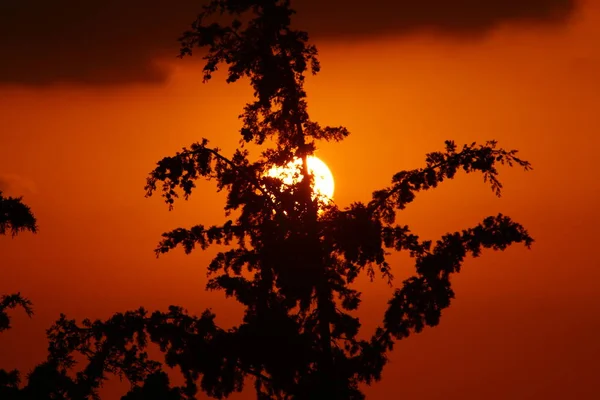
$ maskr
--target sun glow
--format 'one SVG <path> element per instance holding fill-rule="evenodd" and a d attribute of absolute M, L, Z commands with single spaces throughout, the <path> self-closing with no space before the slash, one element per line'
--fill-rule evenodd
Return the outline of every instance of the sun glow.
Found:
<path fill-rule="evenodd" d="M 307 156 L 308 171 L 314 176 L 314 183 L 313 192 L 321 198 L 326 203 L 330 201 L 333 197 L 334 191 L 334 181 L 333 176 L 330 170 L 324 162 L 315 156 Z M 274 167 L 269 170 L 268 176 L 280 178 L 284 184 L 289 185 L 302 180 L 302 176 L 299 175 L 302 164 L 302 159 L 298 158 L 283 167 Z"/>

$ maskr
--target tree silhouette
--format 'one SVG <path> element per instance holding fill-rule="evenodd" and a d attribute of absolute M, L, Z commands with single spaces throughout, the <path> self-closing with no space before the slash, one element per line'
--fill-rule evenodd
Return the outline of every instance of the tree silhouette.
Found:
<path fill-rule="evenodd" d="M 27 205 L 22 202 L 22 198 L 4 197 L 2 191 L 0 191 L 0 235 L 5 235 L 7 231 L 11 233 L 13 237 L 19 233 L 24 231 L 37 232 L 37 224 L 36 219 Z M 19 292 L 18 294 L 4 295 L 0 296 L 0 332 L 10 328 L 10 319 L 7 310 L 22 307 L 30 317 L 33 314 L 31 301 L 22 297 Z"/>
<path fill-rule="evenodd" d="M 37 225 L 36 220 L 29 207 L 22 202 L 22 198 L 4 197 L 2 191 L 0 191 L 0 235 L 5 235 L 7 231 L 11 233 L 13 237 L 19 233 L 27 230 L 36 233 L 37 231 Z M 0 333 L 11 328 L 11 322 L 8 310 L 20 307 L 24 309 L 28 316 L 33 316 L 33 310 L 31 301 L 21 296 L 20 292 L 15 294 L 5 295 L 0 296 Z M 19 372 L 15 370 L 11 371 L 0 369 L 0 398 L 5 398 L 10 399 L 20 392 L 18 387 L 20 380 Z"/>
<path fill-rule="evenodd" d="M 228 194 L 224 209 L 229 219 L 220 226 L 180 228 L 165 233 L 155 252 L 160 255 L 181 246 L 186 253 L 215 244 L 228 246 L 208 264 L 208 290 L 222 290 L 246 307 L 242 322 L 232 329 L 219 329 L 210 310 L 197 317 L 174 305 L 166 312 L 138 310 L 117 314 L 105 321 L 84 320 L 81 325 L 63 315 L 49 330 L 49 358 L 39 369 L 39 385 L 30 380 L 26 390 L 44 387 L 37 393 L 60 393 L 61 398 L 76 399 L 97 398 L 97 391 L 109 372 L 129 379 L 133 388 L 123 399 L 195 399 L 199 389 L 214 398 L 224 398 L 252 380 L 258 399 L 364 399 L 359 385 L 378 381 L 395 342 L 436 324 L 454 296 L 450 281 L 468 255 L 478 257 L 483 249 L 503 250 L 514 242 L 529 246 L 534 242 L 522 226 L 502 214 L 486 218 L 477 226 L 444 235 L 435 242 L 421 239 L 406 226 L 396 224 L 397 213 L 414 200 L 419 191 L 429 190 L 460 172 L 481 174 L 498 196 L 501 190 L 497 167 L 505 164 L 529 169 L 531 164 L 517 157 L 517 151 L 500 149 L 495 141 L 459 146 L 447 140 L 444 150 L 427 154 L 424 167 L 395 174 L 388 187 L 375 191 L 370 202 L 356 202 L 344 208 L 313 194 L 313 177 L 307 167 L 307 157 L 314 153 L 319 141 L 342 141 L 349 133 L 344 127 L 324 127 L 309 118 L 304 87 L 305 74 L 319 72 L 316 47 L 308 44 L 308 34 L 290 27 L 293 12 L 287 0 L 213 0 L 181 38 L 181 56 L 191 55 L 195 48 L 206 48 L 204 78 L 207 82 L 222 64 L 228 67 L 227 83 L 247 78 L 254 89 L 255 100 L 246 105 L 240 117 L 242 121 L 240 148 L 228 157 L 205 139 L 159 162 L 146 181 L 147 196 L 160 191 L 170 209 L 181 194 L 186 200 L 194 191 L 197 179 L 209 179 Z M 408 252 L 415 262 L 415 275 L 401 282 L 388 303 L 380 326 L 372 333 L 359 332 L 361 325 L 356 313 L 362 294 L 351 286 L 360 274 L 382 278 L 394 286 L 393 267 L 386 261 L 390 251 Z M 179 368 L 185 382 L 181 387 L 171 385 L 161 362 L 151 359 L 147 352 L 152 343 L 164 353 L 164 365 Z M 302 159 L 295 182 L 289 185 L 267 173 L 273 166 L 283 166 L 296 159 Z M 264 149 L 253 162 L 245 144 L 259 144 Z M 68 373 L 75 368 L 77 354 L 86 358 L 76 373 Z"/>

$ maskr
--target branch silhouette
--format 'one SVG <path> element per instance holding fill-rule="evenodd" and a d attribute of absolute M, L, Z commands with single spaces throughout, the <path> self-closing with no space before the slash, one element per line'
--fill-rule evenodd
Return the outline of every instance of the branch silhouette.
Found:
<path fill-rule="evenodd" d="M 15 294 L 7 295 L 2 295 L 0 298 L 0 332 L 10 329 L 10 319 L 6 311 L 12 309 L 19 307 L 23 308 L 23 309 L 27 314 L 30 318 L 33 314 L 33 310 L 31 301 L 27 299 L 22 297 L 20 293 Z"/>
<path fill-rule="evenodd" d="M 0 235 L 5 235 L 7 231 L 11 233 L 14 238 L 19 232 L 30 231 L 36 233 L 37 231 L 37 222 L 29 207 L 22 202 L 22 197 L 15 198 L 13 197 L 4 197 L 2 191 L 0 191 Z"/>

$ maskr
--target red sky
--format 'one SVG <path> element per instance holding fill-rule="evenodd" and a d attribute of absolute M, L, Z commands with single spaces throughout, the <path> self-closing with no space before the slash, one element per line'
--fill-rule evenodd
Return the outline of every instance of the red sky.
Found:
<path fill-rule="evenodd" d="M 440 325 L 397 344 L 381 382 L 366 390 L 369 399 L 416 398 L 425 400 L 526 399 L 591 399 L 597 391 L 595 380 L 600 369 L 600 267 L 597 254 L 600 194 L 597 159 L 600 94 L 600 5 L 591 1 L 582 3 L 568 22 L 547 26 L 497 23 L 490 31 L 468 38 L 423 32 L 376 34 L 334 40 L 325 36 L 318 43 L 323 72 L 308 81 L 309 105 L 313 118 L 323 124 L 346 125 L 352 134 L 345 142 L 323 146 L 317 155 L 329 165 L 336 179 L 336 202 L 343 206 L 355 200 L 368 200 L 372 191 L 388 184 L 395 171 L 422 166 L 425 153 L 441 149 L 446 138 L 461 143 L 497 139 L 503 147 L 516 148 L 535 166 L 531 173 L 503 168 L 504 196 L 497 199 L 478 176 L 461 176 L 418 198 L 399 218 L 422 237 L 434 239 L 447 232 L 472 227 L 487 216 L 501 212 L 524 224 L 537 241 L 531 251 L 516 247 L 469 261 L 454 281 L 457 298 L 444 314 Z M 203 86 L 198 64 L 169 59 L 171 72 L 164 81 L 130 84 L 88 84 L 74 81 L 68 84 L 0 86 L 0 185 L 9 195 L 23 195 L 39 220 L 40 234 L 0 238 L 2 274 L 0 293 L 20 292 L 34 302 L 36 313 L 31 321 L 16 311 L 13 329 L 0 335 L 0 367 L 29 369 L 45 356 L 44 330 L 62 313 L 74 318 L 100 318 L 142 305 L 151 310 L 177 304 L 197 313 L 210 306 L 224 326 L 235 324 L 240 311 L 233 300 L 227 300 L 219 293 L 204 293 L 205 267 L 216 249 L 185 256 L 180 250 L 156 260 L 153 250 L 163 231 L 197 223 L 210 224 L 222 221 L 223 196 L 214 194 L 212 185 L 204 182 L 189 202 L 179 202 L 171 213 L 159 197 L 144 199 L 144 179 L 157 160 L 205 136 L 228 153 L 236 149 L 239 112 L 252 93 L 244 84 L 226 85 L 221 76 Z M 362 315 L 365 330 L 372 329 L 381 317 L 391 290 L 381 283 L 360 282 L 364 295 Z M 413 270 L 409 259 L 391 257 L 398 282 Z"/>

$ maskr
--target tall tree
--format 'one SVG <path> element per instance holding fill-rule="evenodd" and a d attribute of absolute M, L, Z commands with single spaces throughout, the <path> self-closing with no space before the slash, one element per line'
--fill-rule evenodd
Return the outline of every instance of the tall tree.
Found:
<path fill-rule="evenodd" d="M 483 249 L 503 250 L 514 242 L 530 246 L 534 242 L 522 226 L 503 215 L 487 217 L 477 226 L 445 235 L 435 242 L 422 240 L 406 226 L 396 224 L 397 212 L 404 209 L 420 191 L 429 190 L 460 172 L 481 174 L 498 196 L 501 189 L 497 167 L 504 164 L 530 168 L 529 163 L 516 157 L 517 151 L 500 149 L 495 141 L 458 147 L 453 141 L 446 141 L 444 150 L 427 154 L 424 167 L 395 173 L 389 186 L 374 192 L 370 202 L 356 202 L 343 209 L 315 194 L 307 159 L 322 141 L 341 141 L 350 133 L 343 127 L 324 127 L 309 118 L 304 85 L 305 74 L 319 72 L 316 48 L 308 43 L 308 33 L 291 28 L 293 11 L 286 0 L 213 0 L 181 38 L 181 56 L 190 55 L 197 48 L 206 48 L 204 77 L 207 82 L 220 65 L 228 68 L 227 83 L 247 78 L 254 90 L 255 99 L 243 108 L 240 148 L 228 157 L 205 139 L 158 163 L 146 182 L 148 197 L 159 190 L 171 209 L 181 193 L 186 200 L 193 193 L 197 179 L 214 180 L 218 189 L 227 191 L 225 210 L 230 219 L 218 226 L 181 228 L 165 233 L 156 250 L 158 256 L 180 246 L 188 253 L 198 247 L 204 249 L 215 243 L 229 246 L 209 263 L 207 290 L 221 290 L 245 306 L 243 321 L 233 329 L 220 329 L 214 322 L 215 315 L 208 310 L 200 316 L 190 315 L 180 307 L 150 314 L 144 309 L 117 314 L 106 321 L 85 321 L 80 325 L 64 316 L 48 331 L 50 342 L 47 369 L 67 384 L 47 390 L 61 391 L 66 398 L 79 399 L 94 397 L 107 372 L 125 375 L 134 386 L 125 399 L 148 398 L 149 393 L 162 393 L 163 398 L 194 399 L 199 389 L 218 399 L 240 390 L 251 377 L 258 399 L 363 399 L 359 384 L 378 381 L 395 342 L 437 323 L 454 296 L 450 281 L 468 255 L 478 257 Z M 359 335 L 361 323 L 356 315 L 362 296 L 352 285 L 360 274 L 384 278 L 393 286 L 393 268 L 387 261 L 389 251 L 406 251 L 415 259 L 415 275 L 400 283 L 389 302 L 379 329 Z M 186 382 L 180 387 L 172 387 L 159 362 L 147 357 L 149 343 L 158 344 L 168 366 L 179 368 Z M 273 168 L 300 159 L 296 180 L 289 185 L 267 173 Z M 65 378 L 78 353 L 86 356 L 88 361 L 74 378 Z M 245 146 L 250 142 L 264 147 L 253 161 Z"/>

